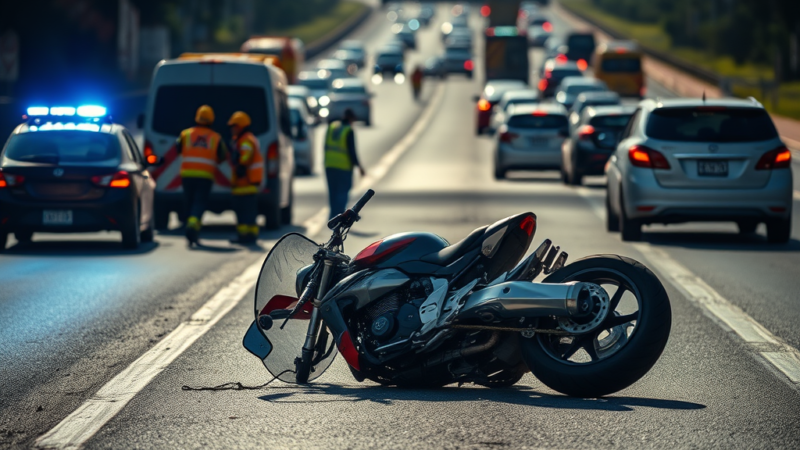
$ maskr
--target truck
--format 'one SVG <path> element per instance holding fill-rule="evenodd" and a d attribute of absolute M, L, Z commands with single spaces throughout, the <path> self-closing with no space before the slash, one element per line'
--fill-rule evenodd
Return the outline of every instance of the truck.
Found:
<path fill-rule="evenodd" d="M 516 26 L 498 26 L 487 28 L 485 33 L 484 70 L 486 81 L 498 79 L 506 79 L 519 80 L 529 83 L 529 65 L 527 37 L 520 34 Z"/>

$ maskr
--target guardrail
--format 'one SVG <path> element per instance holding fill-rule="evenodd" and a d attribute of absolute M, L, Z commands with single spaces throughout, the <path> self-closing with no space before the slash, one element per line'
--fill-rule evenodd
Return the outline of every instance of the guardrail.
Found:
<path fill-rule="evenodd" d="M 372 7 L 369 6 L 359 14 L 350 18 L 328 34 L 306 46 L 306 59 L 312 58 L 324 52 L 334 46 L 339 41 L 358 27 L 369 18 L 374 10 Z"/>

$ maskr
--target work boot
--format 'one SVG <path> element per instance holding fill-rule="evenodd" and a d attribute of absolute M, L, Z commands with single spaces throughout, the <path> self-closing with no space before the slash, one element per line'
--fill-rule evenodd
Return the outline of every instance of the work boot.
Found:
<path fill-rule="evenodd" d="M 190 247 L 199 244 L 199 233 L 201 225 L 199 219 L 194 216 L 190 216 L 187 220 L 185 232 L 185 235 Z"/>

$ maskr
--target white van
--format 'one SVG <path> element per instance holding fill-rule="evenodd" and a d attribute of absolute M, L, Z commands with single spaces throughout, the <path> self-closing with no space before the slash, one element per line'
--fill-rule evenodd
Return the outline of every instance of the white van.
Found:
<path fill-rule="evenodd" d="M 154 159 L 150 155 L 158 156 L 158 162 L 151 172 L 157 183 L 155 198 L 155 222 L 158 229 L 166 229 L 170 211 L 176 211 L 183 220 L 184 211 L 180 172 L 181 159 L 173 146 L 181 131 L 195 125 L 194 118 L 197 108 L 204 104 L 210 105 L 216 114 L 213 129 L 222 135 L 226 143 L 230 141 L 230 132 L 226 122 L 234 111 L 240 110 L 249 114 L 252 120 L 251 130 L 259 140 L 265 165 L 264 180 L 259 190 L 259 212 L 265 216 L 267 229 L 274 229 L 291 222 L 294 163 L 291 135 L 291 124 L 286 92 L 287 80 L 283 71 L 273 66 L 269 59 L 233 54 L 199 55 L 195 54 L 160 62 L 155 68 L 144 115 L 140 120 L 145 139 L 144 154 L 147 159 Z M 230 183 L 232 167 L 229 162 L 218 165 L 208 210 L 217 213 L 230 209 L 231 192 Z"/>

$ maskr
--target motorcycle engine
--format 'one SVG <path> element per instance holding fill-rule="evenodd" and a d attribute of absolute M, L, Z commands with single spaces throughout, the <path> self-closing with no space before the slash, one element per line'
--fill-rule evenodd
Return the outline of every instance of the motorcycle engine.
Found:
<path fill-rule="evenodd" d="M 359 327 L 361 341 L 366 347 L 371 352 L 391 344 L 401 342 L 410 338 L 413 333 L 420 329 L 422 325 L 419 314 L 420 307 L 433 290 L 432 282 L 427 277 L 411 282 L 408 288 L 396 290 L 385 295 L 364 308 L 360 316 Z M 383 353 L 379 351 L 377 356 Z"/>

